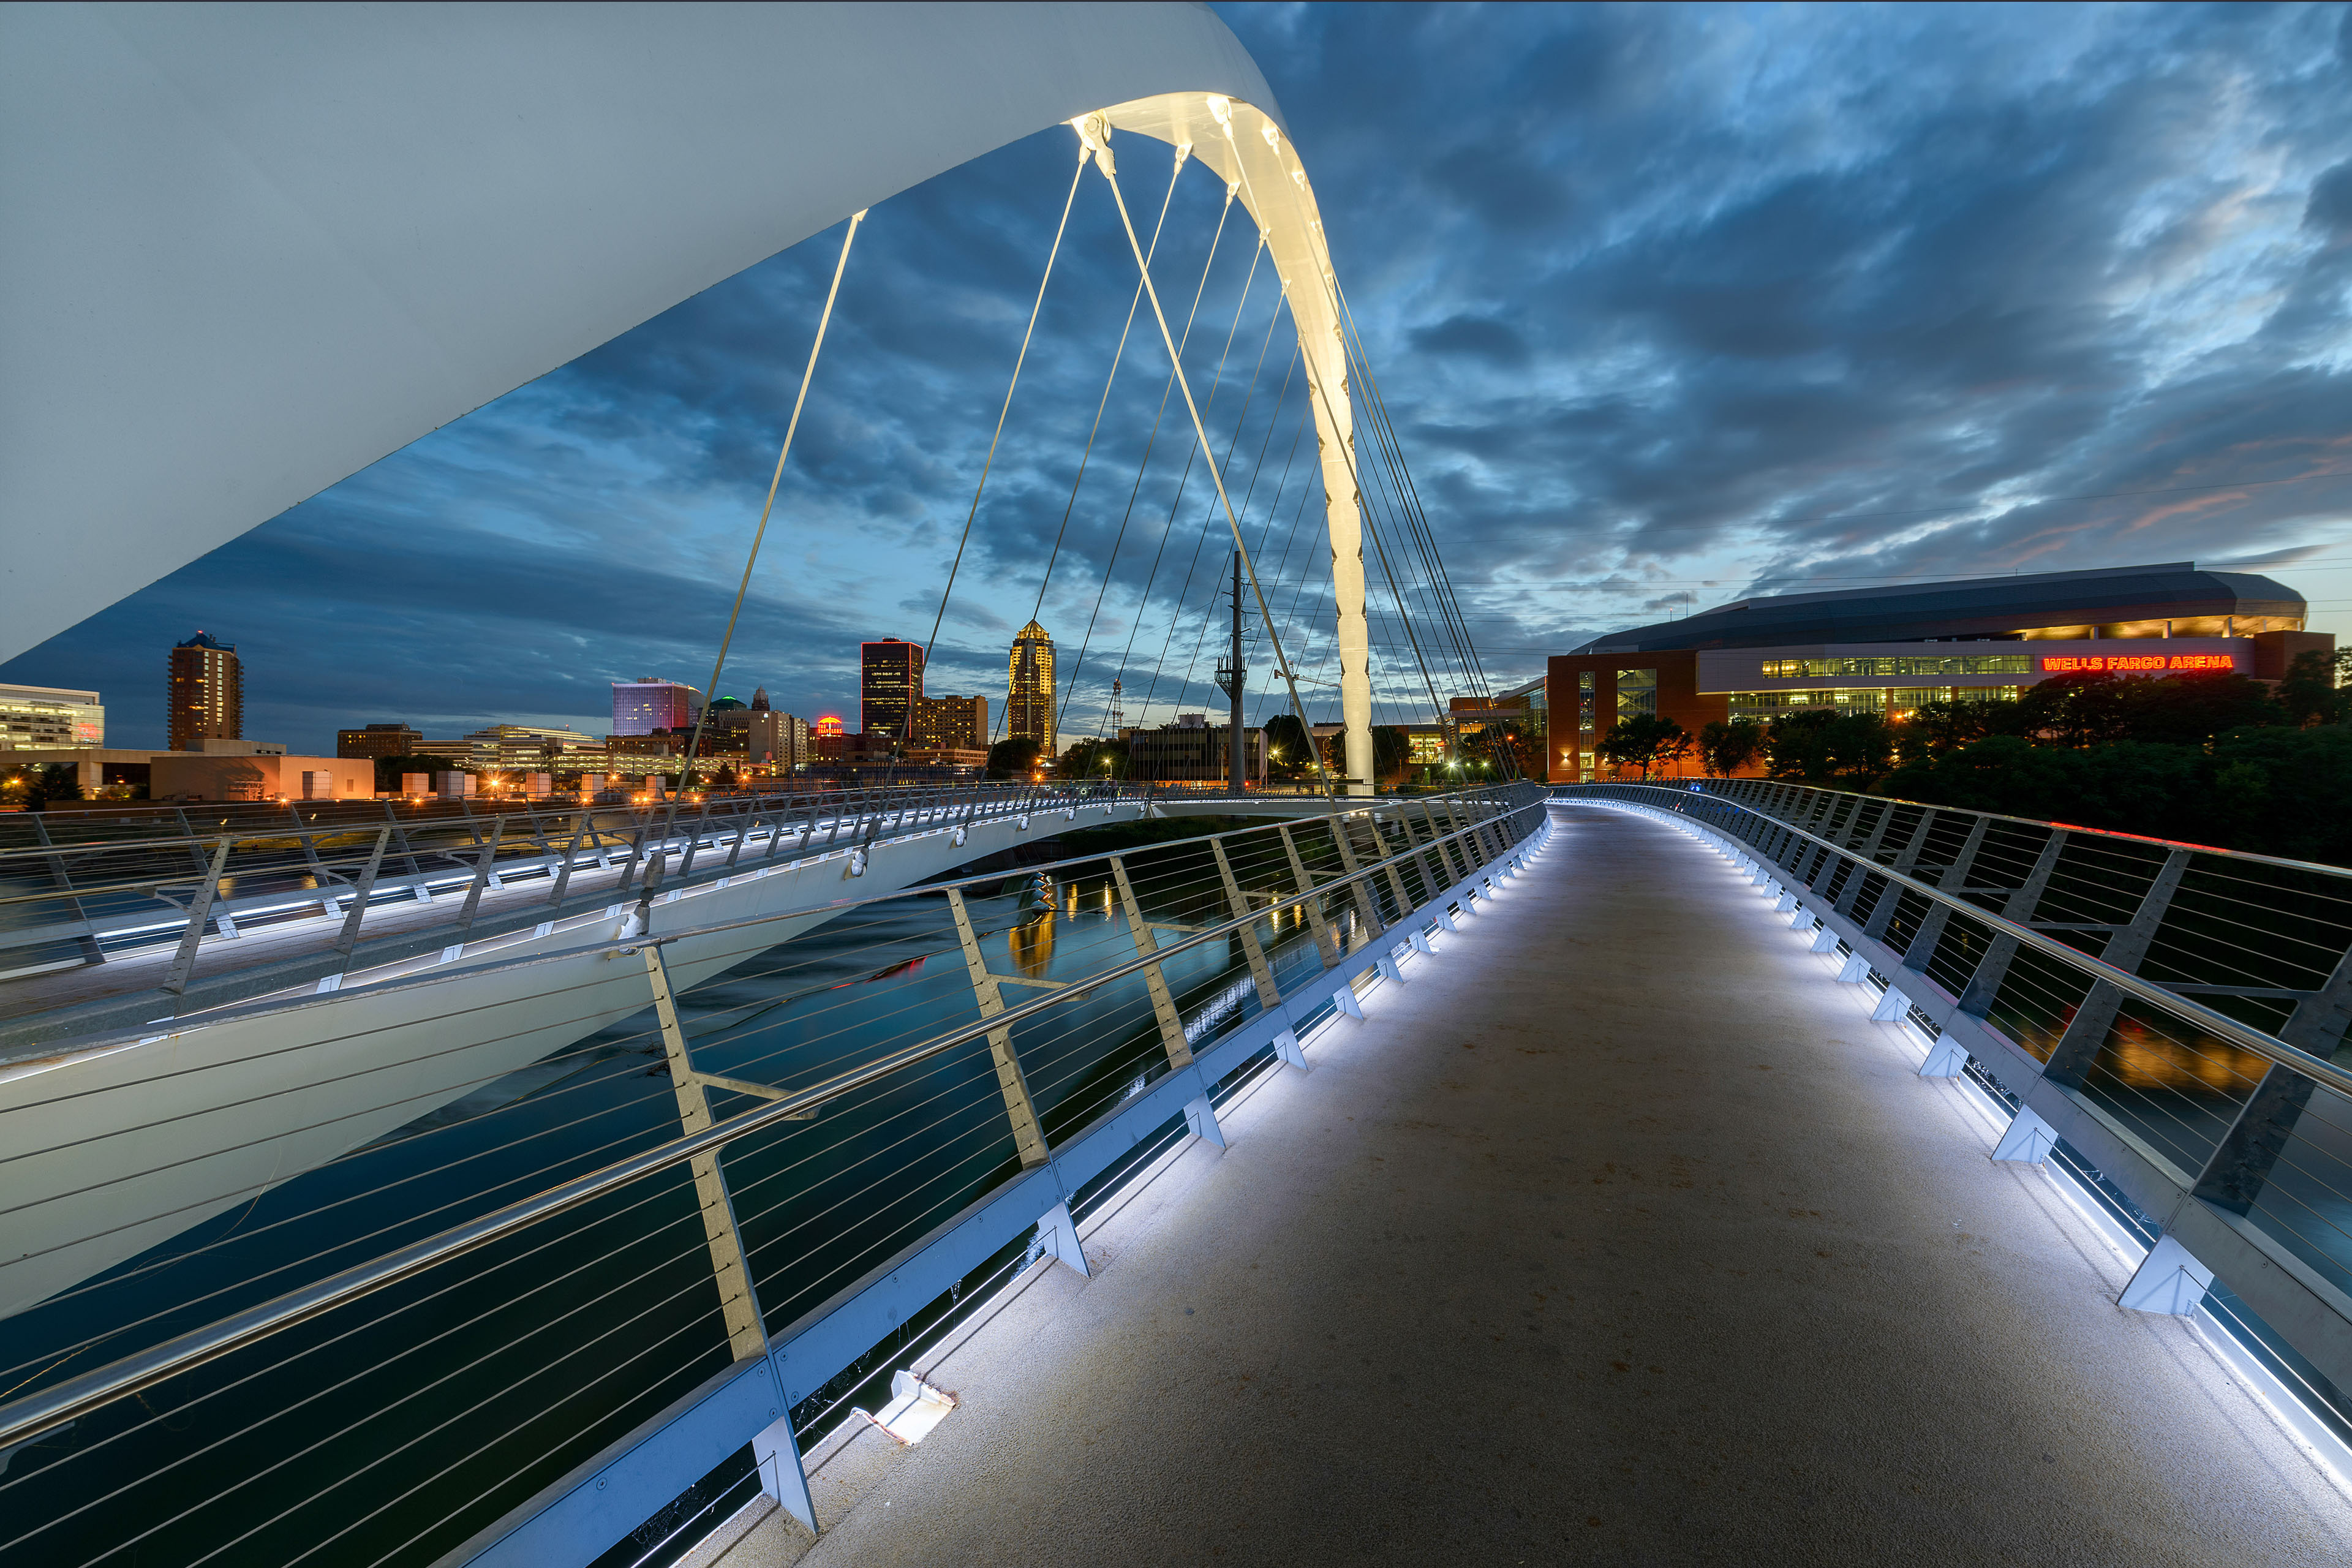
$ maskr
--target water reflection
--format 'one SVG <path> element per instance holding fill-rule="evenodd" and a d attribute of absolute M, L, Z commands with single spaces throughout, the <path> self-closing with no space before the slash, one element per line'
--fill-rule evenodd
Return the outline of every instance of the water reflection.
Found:
<path fill-rule="evenodd" d="M 1045 978 L 1054 955 L 1060 914 L 1049 906 L 1035 918 L 1014 926 L 1007 932 L 1011 957 L 1021 973 L 1033 978 Z"/>
<path fill-rule="evenodd" d="M 2161 1089 L 2195 1094 L 2216 1092 L 2241 1099 L 2261 1079 L 2269 1066 L 2267 1059 L 2218 1038 L 2192 1032 L 2184 1040 L 2161 1034 L 2126 1015 L 2110 1029 L 2099 1056 L 2099 1067 L 2127 1088 Z"/>

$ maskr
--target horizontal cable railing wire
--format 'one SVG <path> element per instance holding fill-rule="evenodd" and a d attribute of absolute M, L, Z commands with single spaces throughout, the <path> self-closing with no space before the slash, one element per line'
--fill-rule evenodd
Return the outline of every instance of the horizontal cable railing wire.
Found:
<path fill-rule="evenodd" d="M 1425 800 L 1362 802 L 1349 813 L 1085 854 L 743 921 L 691 925 L 693 904 L 653 903 L 653 931 L 298 999 L 226 1008 L 177 1021 L 184 1040 L 241 1022 L 316 1019 L 368 998 L 455 1026 L 529 1037 L 519 1003 L 611 1024 L 517 1073 L 469 1072 L 460 1049 L 404 1049 L 419 1079 L 380 1104 L 487 1096 L 462 1115 L 434 1110 L 312 1169 L 243 1192 L 215 1220 L 17 1315 L 0 1412 L 0 1560 L 317 1561 L 319 1556 L 428 1562 L 730 1363 L 738 1325 L 713 1274 L 709 1196 L 692 1177 L 720 1155 L 761 1328 L 772 1335 L 1023 1169 L 988 1040 L 1009 1034 L 1049 1145 L 1095 1122 L 1264 1007 L 1259 963 L 1282 994 L 1344 954 L 1409 935 L 1395 921 L 1485 868 L 1540 823 L 1540 792 L 1525 786 Z M 224 1073 L 224 1105 L 305 1104 L 304 1058 L 291 1050 L 277 1065 L 186 1062 L 156 1114 L 182 1126 L 194 1087 Z M 719 976 L 678 996 L 676 1038 L 645 1016 L 647 955 L 699 944 Z M 962 896 L 985 969 L 1053 985 L 1006 987 L 1003 1012 L 981 1014 L 949 889 Z M 39 1106 L 40 1145 L 63 1148 L 107 1089 L 78 1086 Z M 681 1136 L 672 1056 L 681 1040 L 719 1121 Z M 131 1170 L 199 1193 L 202 1166 L 166 1152 Z M 447 1008 L 426 986 L 508 986 L 496 1009 Z M 585 952 L 603 969 L 583 994 L 562 966 Z M 795 1418 L 839 1408 L 862 1372 Z M 1150 975 L 1163 975 L 1177 1033 L 1154 1002 Z M 41 1194 L 0 1196 L 0 1220 Z M 625 1009 L 595 998 L 635 988 Z"/>

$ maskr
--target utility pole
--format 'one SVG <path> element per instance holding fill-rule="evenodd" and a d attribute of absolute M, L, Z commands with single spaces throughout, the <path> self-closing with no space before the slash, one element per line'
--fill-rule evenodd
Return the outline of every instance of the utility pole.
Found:
<path fill-rule="evenodd" d="M 1229 658 L 1220 664 L 1216 671 L 1216 682 L 1228 695 L 1230 702 L 1229 752 L 1229 786 L 1235 795 L 1244 791 L 1246 779 L 1244 724 L 1245 674 L 1242 645 L 1242 555 L 1237 550 L 1233 558 L 1231 642 Z"/>

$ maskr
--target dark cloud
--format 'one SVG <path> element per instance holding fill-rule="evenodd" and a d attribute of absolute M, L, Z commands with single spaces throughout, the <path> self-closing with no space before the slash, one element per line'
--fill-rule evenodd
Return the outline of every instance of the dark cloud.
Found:
<path fill-rule="evenodd" d="M 2333 7 L 1750 9 L 1287 5 L 1220 7 L 1265 68 L 1314 178 L 1339 274 L 1487 673 L 1512 679 L 1594 633 L 1762 591 L 2191 557 L 2291 561 L 2324 626 L 2343 619 L 2352 480 L 2300 479 L 2352 468 L 2352 11 Z M 1071 715 L 1089 726 L 1118 675 L 1129 716 L 1205 706 L 1230 533 L 1148 307 L 1105 377 L 1135 298 L 1134 265 L 1101 182 L 1083 181 L 1009 413 L 1004 397 L 1076 155 L 1059 129 L 1028 138 L 875 207 L 849 264 L 724 682 L 810 710 L 851 704 L 859 638 L 927 636 L 961 549 L 931 684 L 1001 697 L 1005 638 L 1035 611 L 1085 668 Z M 0 679 L 104 688 L 121 740 L 160 738 L 163 647 L 204 625 L 247 652 L 256 734 L 320 745 L 337 724 L 403 717 L 442 732 L 508 717 L 602 721 L 604 680 L 649 672 L 706 679 L 839 250 L 839 228 L 738 276 L 382 463 L 0 670 Z M 1140 231 L 1170 203 L 1154 268 L 1224 479 L 1298 669 L 1328 679 L 1332 656 L 1317 468 L 1271 273 L 1230 220 L 1208 266 L 1225 192 L 1196 167 L 1170 188 L 1166 148 L 1125 141 L 1119 176 Z M 1425 709 L 1414 647 L 1453 684 L 1461 662 L 1409 531 L 1376 504 L 1370 609 L 1384 719 Z M 1360 453 L 1376 495 L 1391 482 L 1370 447 Z"/>

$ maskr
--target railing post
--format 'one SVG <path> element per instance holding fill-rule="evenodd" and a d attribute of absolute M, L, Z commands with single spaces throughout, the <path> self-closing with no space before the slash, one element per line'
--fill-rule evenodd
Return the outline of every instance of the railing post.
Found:
<path fill-rule="evenodd" d="M 502 816 L 494 823 L 487 842 L 484 846 L 457 920 L 457 934 L 461 941 L 469 931 L 474 921 L 482 891 L 492 877 L 492 862 L 498 851 L 505 822 Z"/>
<path fill-rule="evenodd" d="M 1144 971 L 1148 993 L 1171 1068 L 1183 1068 L 1192 1061 L 1192 1055 L 1160 965 L 1153 962 Z M 1113 856 L 1108 862 L 1138 953 L 1147 958 L 1157 952 L 1157 942 L 1136 898 L 1122 858 Z"/>
<path fill-rule="evenodd" d="M 1939 812 L 1931 807 L 1923 811 L 1909 837 L 1890 868 L 1907 874 L 1913 870 L 1928 840 Z M 1864 925 L 1864 934 L 1874 941 L 1883 937 L 1899 904 L 1901 893 L 1894 884 L 1888 883 Z"/>
<path fill-rule="evenodd" d="M 689 1163 L 732 1355 L 737 1360 L 765 1355 L 768 1348 L 764 1326 L 717 1151 L 692 1156 Z M 706 1131 L 712 1123 L 705 1085 L 693 1069 L 659 946 L 649 942 L 640 949 L 646 964 L 680 1121 L 688 1135 Z"/>
<path fill-rule="evenodd" d="M 1474 868 L 1468 851 L 1450 837 L 1456 825 L 1450 808 L 1446 809 L 1446 821 L 1441 825 L 1437 812 L 1446 805 L 1442 800 L 1435 803 L 1424 803 L 1423 809 L 1433 837 L 1432 847 L 1438 858 L 1444 875 L 1443 880 L 1447 887 L 1468 879 Z"/>
<path fill-rule="evenodd" d="M 1416 902 L 1408 897 L 1396 860 L 1397 857 L 1390 852 L 1377 811 L 1367 813 L 1367 820 L 1386 879 L 1395 900 L 1400 920 L 1409 919 Z M 1398 814 L 1401 819 L 1402 814 L 1401 805 Z"/>
<path fill-rule="evenodd" d="M 184 996 L 194 966 L 197 952 L 232 842 L 226 835 L 219 839 L 217 847 L 189 905 L 189 921 L 179 947 L 161 989 L 174 996 Z"/>
<path fill-rule="evenodd" d="M 74 918 L 85 927 L 78 939 L 87 965 L 96 965 L 105 962 L 103 950 L 96 936 L 79 896 L 73 893 L 73 883 L 64 856 L 45 856 L 53 882 L 67 890 Z M 31 819 L 36 837 L 45 848 L 54 846 L 43 822 L 43 813 L 24 813 Z"/>
<path fill-rule="evenodd" d="M 1952 905 L 1940 901 L 1927 915 L 1903 953 L 1903 968 L 1924 975 L 1939 942 L 1943 942 L 1943 929 L 1952 923 Z M 1985 830 L 1993 826 L 1990 816 L 1980 816 L 1969 829 L 1969 836 L 1951 862 L 1936 874 L 1936 886 L 1956 898 L 1968 889 L 1969 877 L 1976 867 L 1976 851 L 1985 846 Z"/>
<path fill-rule="evenodd" d="M 1869 872 L 1875 866 L 1875 855 L 1896 809 L 1894 802 L 1882 804 L 1866 840 L 1852 851 L 1854 867 L 1833 906 L 1837 912 L 1849 916 Z"/>
<path fill-rule="evenodd" d="M 1213 837 L 1209 841 L 1233 918 L 1252 921 L 1242 929 L 1240 934 L 1247 963 L 1261 1005 L 1270 1011 L 1279 1007 L 1281 1000 L 1249 905 L 1233 869 L 1221 837 Z"/>
<path fill-rule="evenodd" d="M 987 1037 L 1005 1109 L 1014 1135 L 1020 1163 L 1024 1169 L 1045 1164 L 1049 1152 L 1009 1027 L 992 1028 Z M 995 1017 L 1005 1010 L 998 977 L 988 970 L 961 889 L 950 888 L 948 897 L 958 936 L 982 1018 Z"/>
<path fill-rule="evenodd" d="M 584 816 L 577 826 L 570 846 L 562 851 L 551 890 L 547 901 L 550 905 L 560 909 L 577 858 L 591 830 Z"/>
<path fill-rule="evenodd" d="M 1357 874 L 1360 869 L 1351 844 L 1349 825 L 1350 813 L 1327 818 L 1339 855 L 1360 915 L 1369 934 L 1376 938 L 1386 930 L 1377 912 L 1376 900 L 1367 881 Z"/>
<path fill-rule="evenodd" d="M 353 900 L 334 945 L 334 950 L 345 962 L 338 975 L 347 973 L 359 936 L 367 905 L 391 837 L 391 828 L 381 829 L 360 878 L 353 885 Z"/>
<path fill-rule="evenodd" d="M 757 824 L 757 811 L 752 805 L 739 803 L 733 814 L 736 825 L 736 835 L 724 868 L 730 875 L 734 870 L 751 830 Z"/>
<path fill-rule="evenodd" d="M 2251 1213 L 2317 1086 L 2313 1079 L 2286 1067 L 2273 1064 L 2209 1159 L 2192 1191 L 2194 1197 L 2240 1215 Z M 2325 986 L 2303 997 L 2279 1033 L 2280 1039 L 2327 1059 L 2339 1050 L 2352 1006 L 2352 951 L 2338 959 Z"/>
<path fill-rule="evenodd" d="M 1319 897 L 1309 896 L 1303 904 L 1325 969 L 1336 966 L 1341 957 L 1336 939 L 1330 929 Z M 1291 825 L 1286 822 L 1277 826 L 1277 835 L 1286 854 L 1297 894 L 1307 895 L 1315 894 L 1316 885 L 1292 837 Z"/>
<path fill-rule="evenodd" d="M 629 828 L 630 852 L 614 889 L 615 896 L 625 894 L 645 856 L 650 826 L 650 808 L 645 811 L 632 813 L 632 820 Z"/>
<path fill-rule="evenodd" d="M 2096 981 L 2080 1004 L 2044 1066 L 2043 1079 L 2068 1089 L 2079 1088 L 2094 1064 L 2123 1001 L 2124 992 L 2107 982 Z M 2134 975 L 2156 936 L 2186 869 L 2190 853 L 2184 849 L 2170 850 L 2128 925 L 2116 931 L 2099 955 L 2105 963 Z"/>
<path fill-rule="evenodd" d="M 2014 936 L 2003 933 L 1995 937 L 1958 1001 L 1960 1011 L 1979 1018 L 1988 1016 L 2020 945 Z M 2000 911 L 2005 919 L 2022 924 L 2030 924 L 2068 839 L 2067 829 L 2053 828 L 2022 885 L 2010 892 Z"/>
<path fill-rule="evenodd" d="M 406 860 L 408 874 L 413 877 L 422 876 L 421 862 L 398 819 L 394 802 L 386 801 L 383 803 L 387 823 L 400 846 L 400 851 Z"/>
<path fill-rule="evenodd" d="M 295 839 L 304 855 L 312 875 L 322 914 L 331 918 L 338 912 L 331 878 L 320 857 L 300 816 L 299 805 L 289 801 L 288 806 Z"/>
<path fill-rule="evenodd" d="M 705 831 L 709 826 L 711 811 L 711 805 L 707 795 L 698 816 L 688 827 L 683 859 L 677 875 L 681 883 L 687 880 Z"/>
<path fill-rule="evenodd" d="M 1431 860 L 1431 852 L 1437 836 L 1434 825 L 1429 818 L 1428 808 L 1425 802 L 1410 802 L 1399 812 L 1400 823 L 1421 873 L 1426 883 L 1430 900 L 1436 899 L 1444 893 L 1454 879 L 1439 874 L 1438 865 Z M 1415 837 L 1412 826 L 1412 810 L 1416 808 L 1422 813 L 1424 824 L 1432 833 L 1432 844 L 1424 845 Z"/>

